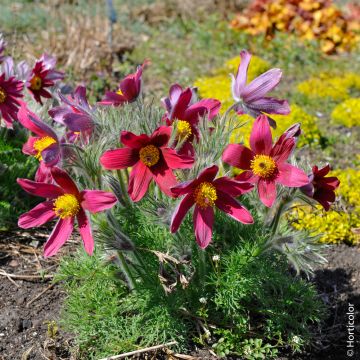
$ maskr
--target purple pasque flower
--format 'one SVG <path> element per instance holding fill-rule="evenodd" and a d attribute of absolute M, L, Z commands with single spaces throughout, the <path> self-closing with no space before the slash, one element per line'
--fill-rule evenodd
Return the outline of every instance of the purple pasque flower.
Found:
<path fill-rule="evenodd" d="M 37 136 L 30 136 L 26 143 L 23 146 L 22 150 L 24 154 L 30 155 L 36 158 L 46 166 L 50 168 L 60 163 L 62 156 L 61 142 L 53 129 L 42 121 L 32 112 L 28 109 L 26 104 L 23 102 L 18 113 L 18 121 L 26 128 Z M 39 169 L 40 172 L 44 172 L 44 169 Z"/>
<path fill-rule="evenodd" d="M 183 141 L 183 144 L 180 150 L 181 153 L 186 153 L 192 156 L 194 155 L 194 150 L 192 144 L 193 138 L 199 139 L 198 123 L 201 117 L 207 115 L 208 119 L 211 120 L 218 114 L 222 103 L 216 99 L 203 99 L 199 101 L 196 100 L 196 94 L 193 88 L 189 88 L 184 89 L 178 84 L 173 84 L 170 88 L 168 97 L 162 99 L 162 103 L 166 110 L 166 112 L 163 118 L 169 126 L 172 125 L 175 120 L 177 120 L 177 141 Z"/>
<path fill-rule="evenodd" d="M 27 80 L 26 85 L 28 89 L 36 101 L 42 105 L 43 104 L 41 98 L 52 98 L 52 94 L 47 89 L 55 85 L 55 82 L 64 78 L 65 74 L 62 72 L 55 70 L 56 59 L 44 53 L 39 60 L 37 60 L 33 68 L 29 74 Z"/>
<path fill-rule="evenodd" d="M 233 97 L 236 102 L 236 112 L 248 114 L 255 118 L 256 118 L 263 113 L 268 114 L 277 114 L 286 115 L 290 113 L 289 105 L 287 101 L 265 96 L 269 92 L 276 88 L 280 81 L 282 74 L 281 70 L 277 68 L 271 69 L 256 78 L 247 84 L 247 77 L 248 67 L 251 59 L 251 55 L 247 50 L 242 50 L 240 53 L 241 61 L 236 76 L 232 75 L 232 93 Z M 276 122 L 272 119 L 268 117 L 271 126 L 276 127 Z"/>
<path fill-rule="evenodd" d="M 57 122 L 65 126 L 70 130 L 69 134 L 71 138 L 75 140 L 81 132 L 85 138 L 89 138 L 94 128 L 94 123 L 92 119 L 92 115 L 95 109 L 89 105 L 86 95 L 86 88 L 82 86 L 78 86 L 73 93 L 67 97 L 61 94 L 59 96 L 63 104 L 60 106 L 55 107 L 49 110 L 49 115 Z"/>

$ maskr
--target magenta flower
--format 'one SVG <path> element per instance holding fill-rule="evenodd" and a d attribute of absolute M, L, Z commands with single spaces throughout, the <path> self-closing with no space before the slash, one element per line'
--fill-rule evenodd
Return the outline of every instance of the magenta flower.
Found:
<path fill-rule="evenodd" d="M 264 96 L 271 91 L 279 84 L 282 74 L 281 70 L 276 68 L 267 71 L 247 84 L 247 74 L 248 68 L 251 58 L 251 54 L 245 50 L 240 52 L 241 61 L 237 71 L 236 78 L 232 75 L 232 94 L 237 104 L 236 109 L 239 112 L 249 114 L 255 118 L 263 113 L 268 114 L 279 114 L 286 115 L 290 113 L 288 101 Z M 275 127 L 277 123 L 272 119 L 268 117 L 268 121 Z"/>
<path fill-rule="evenodd" d="M 38 136 L 30 136 L 26 143 L 23 146 L 22 150 L 24 154 L 33 156 L 48 167 L 56 166 L 60 162 L 62 153 L 60 142 L 55 132 L 48 125 L 43 122 L 33 113 L 28 109 L 25 103 L 23 103 L 18 113 L 19 122 L 26 128 Z"/>
<path fill-rule="evenodd" d="M 300 187 L 309 183 L 307 175 L 300 169 L 286 162 L 295 147 L 295 141 L 293 136 L 281 136 L 279 140 L 273 145 L 270 127 L 266 115 L 261 115 L 255 120 L 250 137 L 250 149 L 240 144 L 231 144 L 227 146 L 223 154 L 222 158 L 225 163 L 245 171 L 238 175 L 236 179 L 240 181 L 247 181 L 257 184 L 258 193 L 261 201 L 268 207 L 272 206 L 276 198 L 276 183 L 290 187 Z"/>
<path fill-rule="evenodd" d="M 86 93 L 86 88 L 82 86 L 78 86 L 73 94 L 67 97 L 59 93 L 59 95 L 63 103 L 63 105 L 53 108 L 49 110 L 49 115 L 57 122 L 61 124 L 66 126 L 71 131 L 71 135 L 75 135 L 80 132 L 87 138 L 90 136 L 94 128 L 94 123 L 92 119 L 92 115 L 94 110 L 89 104 L 87 100 Z"/>
<path fill-rule="evenodd" d="M 326 177 L 330 170 L 330 166 L 326 164 L 326 166 L 319 170 L 317 166 L 313 166 L 312 171 L 308 176 L 310 183 L 300 188 L 300 189 L 304 194 L 320 203 L 327 212 L 330 208 L 330 206 L 335 200 L 335 190 L 339 187 L 340 183 L 339 179 L 336 177 Z"/>
<path fill-rule="evenodd" d="M 208 115 L 208 119 L 211 120 L 218 114 L 221 106 L 221 102 L 215 99 L 203 99 L 197 102 L 193 101 L 195 95 L 193 89 L 189 88 L 183 90 L 181 86 L 177 84 L 170 86 L 169 97 L 162 99 L 162 102 L 167 111 L 164 117 L 167 125 L 172 125 L 175 120 L 177 120 L 177 141 L 185 141 L 181 149 L 181 153 L 188 154 L 192 156 L 194 155 L 194 150 L 192 144 L 194 137 L 198 140 L 199 139 L 198 124 L 201 117 Z"/>
<path fill-rule="evenodd" d="M 22 92 L 23 88 L 23 82 L 19 81 L 14 77 L 6 77 L 4 72 L 0 76 L 0 124 L 1 122 L 1 118 L 4 119 L 7 128 L 12 128 L 12 123 L 17 120 L 17 114 L 19 109 L 20 103 L 19 99 L 23 96 Z"/>
<path fill-rule="evenodd" d="M 138 135 L 125 131 L 121 132 L 121 143 L 126 146 L 120 149 L 110 150 L 106 151 L 100 158 L 100 162 L 105 169 L 114 170 L 132 167 L 128 188 L 128 192 L 131 198 L 135 202 L 141 200 L 147 191 L 151 180 L 153 179 L 162 191 L 168 196 L 172 195 L 170 188 L 176 185 L 177 182 L 172 170 L 179 169 L 190 168 L 194 162 L 194 158 L 183 155 L 179 155 L 175 150 L 168 147 L 168 144 L 172 130 L 171 127 L 161 126 L 150 136 L 144 134 Z"/>
<path fill-rule="evenodd" d="M 104 99 L 98 103 L 104 105 L 111 106 L 120 106 L 126 103 L 135 101 L 139 96 L 141 92 L 142 88 L 142 73 L 144 68 L 148 61 L 144 61 L 144 63 L 140 66 L 138 66 L 137 71 L 128 75 L 120 82 L 118 91 L 109 91 L 105 93 Z"/>
<path fill-rule="evenodd" d="M 194 204 L 195 206 L 193 216 L 194 227 L 196 240 L 199 246 L 203 249 L 207 247 L 211 241 L 214 218 L 214 206 L 227 214 L 236 220 L 245 224 L 249 224 L 253 223 L 253 219 L 249 211 L 238 202 L 235 198 L 253 189 L 253 185 L 249 183 L 236 181 L 227 177 L 222 177 L 214 180 L 218 170 L 218 166 L 214 165 L 203 170 L 197 178 L 191 181 L 180 184 L 171 189 L 172 193 L 177 197 L 182 195 L 186 195 L 181 201 L 174 212 L 171 222 L 171 232 L 175 233 L 178 229 L 187 213 Z"/>
<path fill-rule="evenodd" d="M 38 103 L 43 104 L 41 98 L 41 97 L 48 98 L 52 97 L 51 93 L 46 89 L 53 86 L 54 86 L 56 81 L 64 78 L 64 73 L 59 71 L 54 70 L 56 63 L 56 58 L 43 54 L 39 60 L 37 60 L 27 79 L 26 85 L 30 92 L 34 98 Z"/>
<path fill-rule="evenodd" d="M 57 185 L 37 182 L 26 179 L 18 179 L 17 182 L 24 190 L 33 195 L 43 197 L 47 199 L 46 201 L 41 203 L 28 212 L 20 216 L 18 226 L 25 229 L 40 226 L 58 217 L 59 219 L 48 239 L 45 245 L 44 252 L 44 256 L 48 257 L 57 253 L 60 248 L 69 238 L 73 231 L 75 218 L 77 219 L 79 231 L 86 251 L 90 256 L 93 252 L 94 246 L 90 223 L 85 210 L 95 213 L 108 209 L 114 206 L 117 200 L 113 193 L 97 190 L 87 190 L 79 191 L 76 185 L 66 172 L 58 168 L 52 168 L 51 173 Z"/>

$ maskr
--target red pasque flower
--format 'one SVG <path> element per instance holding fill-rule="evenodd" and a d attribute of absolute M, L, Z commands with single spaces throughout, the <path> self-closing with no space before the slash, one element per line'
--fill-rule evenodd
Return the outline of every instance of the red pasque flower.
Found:
<path fill-rule="evenodd" d="M 47 199 L 46 201 L 41 203 L 28 212 L 20 216 L 18 226 L 25 229 L 40 226 L 56 218 L 59 219 L 48 239 L 45 245 L 44 252 L 44 256 L 48 257 L 57 253 L 60 248 L 69 238 L 73 231 L 75 218 L 77 220 L 79 230 L 86 252 L 91 255 L 94 248 L 94 241 L 92 235 L 90 223 L 85 211 L 87 210 L 92 213 L 96 213 L 113 207 L 117 200 L 113 193 L 97 190 L 87 190 L 79 191 L 76 185 L 66 172 L 58 168 L 51 168 L 52 177 L 58 185 L 37 182 L 26 179 L 18 179 L 17 182 L 24 190 L 33 195 L 43 197 Z"/>
<path fill-rule="evenodd" d="M 286 162 L 291 154 L 295 146 L 295 140 L 293 136 L 283 134 L 273 146 L 272 141 L 272 136 L 269 124 L 266 115 L 261 115 L 255 120 L 250 137 L 250 149 L 241 144 L 231 144 L 227 146 L 223 154 L 222 159 L 224 162 L 237 168 L 245 170 L 235 178 L 241 181 L 248 181 L 252 183 L 256 183 L 259 196 L 264 205 L 268 207 L 272 206 L 276 198 L 276 183 L 290 187 L 300 187 L 309 183 L 307 175 L 300 169 Z"/>
<path fill-rule="evenodd" d="M 195 94 L 193 89 L 189 88 L 183 89 L 179 84 L 175 84 L 170 87 L 169 97 L 162 99 L 162 102 L 167 111 L 164 117 L 167 125 L 172 125 L 175 120 L 177 120 L 177 126 L 176 130 L 177 134 L 177 141 L 183 141 L 184 143 L 181 148 L 181 153 L 194 155 L 194 150 L 192 144 L 194 137 L 198 140 L 199 138 L 198 125 L 200 118 L 207 114 L 210 121 L 218 114 L 221 106 L 221 101 L 214 99 L 203 99 L 194 103 Z"/>
<path fill-rule="evenodd" d="M 148 61 L 144 61 L 144 63 L 140 66 L 138 66 L 137 71 L 128 75 L 120 82 L 119 87 L 117 91 L 110 91 L 106 92 L 104 98 L 98 104 L 104 105 L 111 106 L 119 106 L 125 103 L 132 102 L 136 100 L 140 94 L 142 89 L 142 73 L 145 66 L 147 65 Z"/>
<path fill-rule="evenodd" d="M 0 122 L 1 124 L 1 118 L 4 119 L 7 128 L 12 128 L 12 123 L 17 120 L 17 115 L 20 104 L 19 98 L 23 97 L 22 91 L 23 89 L 23 83 L 12 76 L 7 78 L 3 72 L 0 76 L 0 116 L 1 114 Z"/>
<path fill-rule="evenodd" d="M 175 197 L 185 195 L 177 207 L 172 217 L 170 228 L 173 234 L 177 231 L 185 216 L 192 206 L 195 205 L 193 214 L 193 218 L 196 241 L 202 249 L 206 248 L 210 243 L 212 236 L 212 230 L 214 219 L 214 206 L 227 214 L 236 220 L 245 224 L 249 224 L 253 223 L 253 219 L 249 211 L 238 202 L 235 198 L 252 190 L 254 185 L 246 182 L 239 182 L 227 177 L 215 178 L 218 171 L 218 167 L 214 165 L 203 170 L 197 178 L 191 181 L 180 184 L 170 189 Z"/>
<path fill-rule="evenodd" d="M 330 208 L 330 206 L 335 200 L 335 190 L 339 187 L 340 183 L 339 179 L 336 177 L 325 177 L 331 169 L 329 165 L 327 165 L 320 169 L 316 166 L 313 166 L 312 171 L 308 176 L 310 183 L 300 188 L 301 191 L 307 196 L 314 199 L 322 205 L 327 212 Z"/>
<path fill-rule="evenodd" d="M 126 147 L 118 149 L 106 151 L 100 158 L 100 162 L 104 168 L 109 170 L 122 169 L 132 167 L 128 188 L 128 192 L 132 200 L 136 202 L 142 199 L 147 191 L 150 181 L 153 179 L 162 191 L 169 196 L 173 195 L 169 189 L 177 184 L 176 178 L 171 170 L 178 169 L 190 168 L 195 160 L 191 157 L 178 154 L 175 150 L 168 147 L 168 143 L 171 135 L 172 127 L 161 126 L 150 136 L 145 134 L 137 135 L 127 131 L 122 131 L 120 139 L 122 143 Z"/>
<path fill-rule="evenodd" d="M 55 85 L 55 81 L 59 80 L 64 78 L 64 73 L 59 71 L 54 70 L 56 63 L 56 58 L 43 54 L 39 60 L 37 60 L 27 79 L 26 85 L 28 89 L 34 98 L 38 103 L 43 104 L 41 98 L 41 97 L 48 98 L 52 97 L 51 93 L 46 89 Z"/>

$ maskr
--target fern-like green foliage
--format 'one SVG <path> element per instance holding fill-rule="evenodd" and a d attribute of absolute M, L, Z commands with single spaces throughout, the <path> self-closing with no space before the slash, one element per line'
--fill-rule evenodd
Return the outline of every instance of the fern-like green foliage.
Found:
<path fill-rule="evenodd" d="M 37 161 L 33 158 L 27 156 L 22 153 L 21 148 L 26 139 L 26 132 L 17 127 L 13 130 L 2 129 L 0 135 L 0 200 L 0 228 L 9 228 L 16 224 L 18 216 L 22 213 L 29 210 L 32 205 L 36 203 L 36 198 L 28 196 L 16 183 L 16 178 L 33 178 L 37 165 Z"/>

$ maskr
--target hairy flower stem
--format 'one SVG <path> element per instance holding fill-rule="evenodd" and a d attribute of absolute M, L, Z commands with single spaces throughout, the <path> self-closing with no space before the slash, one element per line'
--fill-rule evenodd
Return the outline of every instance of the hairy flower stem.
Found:
<path fill-rule="evenodd" d="M 127 195 L 126 184 L 125 184 L 123 176 L 120 170 L 116 170 L 117 175 L 119 182 L 122 194 L 122 203 L 124 203 L 126 208 L 127 205 L 131 205 L 130 200 L 129 202 L 129 198 Z"/>
<path fill-rule="evenodd" d="M 127 283 L 130 290 L 131 291 L 135 289 L 135 281 L 129 267 L 123 254 L 121 251 L 119 251 L 117 252 L 120 263 L 121 269 L 125 277 Z"/>
<path fill-rule="evenodd" d="M 297 189 L 292 189 L 288 194 L 284 195 L 281 197 L 279 202 L 276 207 L 275 212 L 275 214 L 270 224 L 270 228 L 273 236 L 277 233 L 279 223 L 282 216 L 286 210 L 292 202 L 294 198 L 294 193 Z"/>

